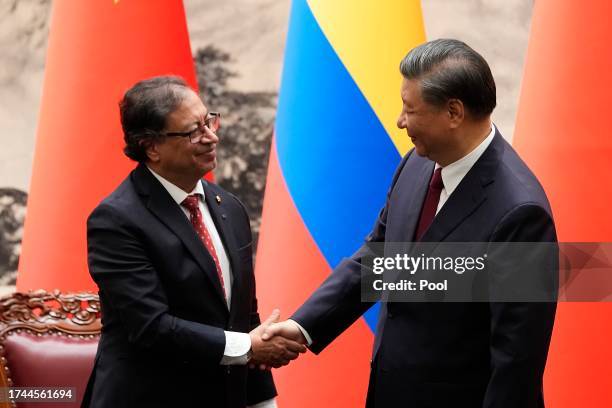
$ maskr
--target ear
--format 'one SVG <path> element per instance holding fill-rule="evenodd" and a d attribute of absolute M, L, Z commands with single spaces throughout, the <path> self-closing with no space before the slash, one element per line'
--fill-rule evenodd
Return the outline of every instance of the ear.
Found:
<path fill-rule="evenodd" d="M 159 162 L 160 158 L 160 152 L 158 148 L 158 144 L 151 140 L 141 141 L 141 146 L 145 147 L 144 148 L 149 161 L 155 163 Z"/>
<path fill-rule="evenodd" d="M 463 121 L 465 117 L 465 108 L 461 100 L 457 99 L 450 99 L 447 103 L 447 109 L 449 117 L 449 123 L 452 128 L 456 128 L 460 126 Z"/>

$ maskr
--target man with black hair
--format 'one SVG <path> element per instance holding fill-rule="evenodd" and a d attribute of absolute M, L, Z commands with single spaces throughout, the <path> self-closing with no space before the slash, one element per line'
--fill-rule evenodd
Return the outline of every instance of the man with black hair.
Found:
<path fill-rule="evenodd" d="M 496 88 L 490 69 L 483 57 L 464 43 L 456 40 L 440 39 L 423 44 L 411 50 L 399 65 L 404 79 L 401 88 L 403 107 L 397 122 L 398 127 L 406 130 L 414 146 L 402 160 L 393 179 L 385 205 L 364 245 L 351 257 L 344 260 L 289 320 L 269 326 L 263 337 L 282 334 L 308 345 L 313 352 L 319 353 L 366 311 L 373 304 L 361 301 L 362 258 L 372 255 L 370 243 L 431 242 L 556 242 L 556 233 L 549 203 L 539 182 L 491 122 L 491 114 L 496 104 Z M 367 400 L 367 407 L 444 408 L 448 407 L 525 408 L 543 408 L 542 380 L 556 309 L 555 302 L 498 302 L 462 303 L 383 303 L 375 340 Z"/>

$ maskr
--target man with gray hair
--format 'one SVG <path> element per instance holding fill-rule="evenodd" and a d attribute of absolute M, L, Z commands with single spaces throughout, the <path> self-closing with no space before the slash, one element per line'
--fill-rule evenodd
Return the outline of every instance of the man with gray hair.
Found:
<path fill-rule="evenodd" d="M 246 209 L 234 195 L 201 178 L 216 167 L 220 114 L 210 110 L 181 77 L 161 76 L 139 81 L 126 92 L 120 103 L 120 112 L 125 144 L 124 153 L 138 164 L 120 185 L 94 209 L 87 222 L 88 260 L 90 274 L 99 288 L 103 327 L 95 361 L 82 406 L 92 408 L 175 407 L 274 408 L 276 391 L 270 371 L 261 371 L 248 365 L 284 366 L 306 348 L 300 343 L 279 337 L 265 342 L 260 338 L 266 325 L 278 319 L 277 310 L 261 325 L 258 310 L 252 260 L 252 237 Z"/>
<path fill-rule="evenodd" d="M 556 232 L 549 203 L 539 182 L 491 122 L 491 114 L 496 104 L 496 88 L 490 69 L 483 57 L 460 40 L 440 39 L 423 44 L 410 51 L 400 64 L 403 81 L 401 87 L 402 109 L 397 122 L 398 127 L 406 130 L 414 146 L 402 160 L 394 176 L 385 205 L 364 245 L 351 257 L 344 260 L 289 320 L 269 326 L 263 337 L 282 334 L 307 344 L 312 352 L 319 353 L 368 309 L 373 304 L 361 301 L 361 273 L 367 258 L 372 255 L 371 243 L 426 242 L 556 242 Z M 532 408 L 543 407 L 542 380 L 556 309 L 555 302 L 491 302 L 461 303 L 383 303 L 375 340 L 367 400 L 367 407 L 442 407 Z"/>

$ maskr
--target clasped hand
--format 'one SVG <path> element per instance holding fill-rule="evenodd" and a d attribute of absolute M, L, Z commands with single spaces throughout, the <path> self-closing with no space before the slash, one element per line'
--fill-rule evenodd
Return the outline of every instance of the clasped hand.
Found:
<path fill-rule="evenodd" d="M 300 353 L 306 353 L 306 340 L 297 326 L 294 322 L 288 321 L 278 322 L 280 315 L 280 311 L 276 308 L 269 317 L 259 326 L 250 332 L 252 351 L 252 356 L 249 364 L 252 368 L 257 366 L 261 369 L 267 369 L 271 367 L 277 368 L 287 365 L 292 360 L 296 359 Z"/>

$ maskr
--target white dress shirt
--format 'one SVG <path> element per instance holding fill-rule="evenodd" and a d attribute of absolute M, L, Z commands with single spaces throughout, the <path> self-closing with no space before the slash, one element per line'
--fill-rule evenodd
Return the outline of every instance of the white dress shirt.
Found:
<path fill-rule="evenodd" d="M 495 134 L 495 127 L 492 123 L 490 132 L 488 135 L 480 144 L 469 153 L 460 159 L 442 168 L 441 175 L 444 187 L 441 192 L 436 214 L 439 212 L 450 196 L 476 162 L 482 155 L 492 141 Z M 436 163 L 435 166 L 434 171 L 442 166 Z"/>
<path fill-rule="evenodd" d="M 228 308 L 231 303 L 231 290 L 233 278 L 231 271 L 231 267 L 228 256 L 223 245 L 219 234 L 212 219 L 209 208 L 206 204 L 203 186 L 202 183 L 197 183 L 195 187 L 191 192 L 187 193 L 149 168 L 152 173 L 167 191 L 173 199 L 179 206 L 187 218 L 190 219 L 190 214 L 188 209 L 180 204 L 189 196 L 196 194 L 199 198 L 199 209 L 202 214 L 204 224 L 210 235 L 219 263 L 221 269 Z"/>
<path fill-rule="evenodd" d="M 199 207 L 203 220 L 205 226 L 209 233 L 218 258 L 223 278 L 228 309 L 231 304 L 231 290 L 233 279 L 230 262 L 218 232 L 211 216 L 210 211 L 206 203 L 203 186 L 201 182 L 197 183 L 194 189 L 188 193 L 164 178 L 151 169 L 147 167 L 149 170 L 162 185 L 181 209 L 187 218 L 190 220 L 190 215 L 189 210 L 180 204 L 190 195 L 197 194 L 199 198 Z M 225 331 L 225 342 L 224 354 L 220 363 L 222 365 L 245 365 L 248 361 L 247 353 L 251 348 L 251 341 L 248 333 Z M 249 408 L 276 408 L 277 406 L 275 398 L 258 403 Z"/>

